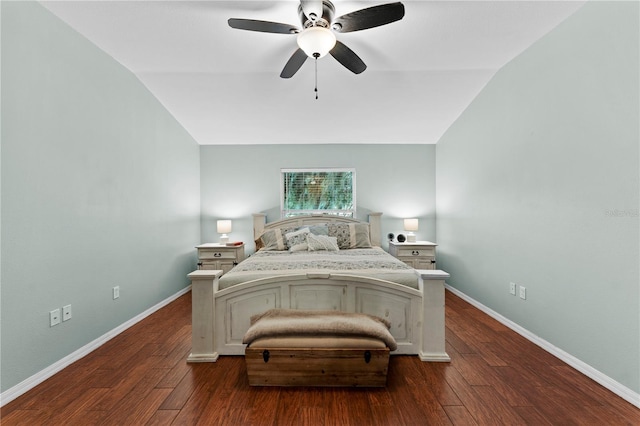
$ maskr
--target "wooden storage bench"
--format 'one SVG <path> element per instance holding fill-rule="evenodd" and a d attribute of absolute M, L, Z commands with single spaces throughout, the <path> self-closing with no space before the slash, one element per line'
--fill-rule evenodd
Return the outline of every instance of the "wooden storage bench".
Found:
<path fill-rule="evenodd" d="M 308 311 L 275 309 L 251 318 L 252 325 L 243 339 L 248 345 L 245 350 L 246 365 L 250 386 L 337 386 L 384 387 L 386 383 L 390 350 L 396 350 L 396 344 L 388 329 L 388 322 L 379 318 L 367 315 L 332 311 Z"/>

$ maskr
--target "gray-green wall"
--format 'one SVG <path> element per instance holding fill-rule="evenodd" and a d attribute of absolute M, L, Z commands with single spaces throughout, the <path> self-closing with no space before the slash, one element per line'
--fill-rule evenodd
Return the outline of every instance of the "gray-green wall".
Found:
<path fill-rule="evenodd" d="M 437 234 L 439 266 L 451 274 L 450 285 L 638 393 L 640 389 L 639 154 L 639 11 L 637 2 L 591 2 L 501 70 L 437 144 Z M 509 295 L 510 281 L 527 287 L 527 301 Z"/>
<path fill-rule="evenodd" d="M 299 145 L 201 146 L 201 164 L 202 242 L 217 242 L 219 237 L 215 225 L 216 219 L 233 219 L 233 231 L 230 239 L 246 241 L 250 252 L 254 250 L 251 214 L 261 212 L 267 213 L 269 222 L 280 218 L 280 168 L 350 167 L 356 169 L 357 203 L 357 217 L 366 220 L 369 212 L 382 212 L 382 231 L 383 247 L 387 246 L 386 234 L 390 232 L 396 233 L 403 232 L 402 218 L 415 217 L 420 219 L 420 229 L 416 233 L 418 239 L 435 240 L 435 145 Z"/>
<path fill-rule="evenodd" d="M 186 275 L 195 267 L 194 247 L 200 239 L 199 146 L 131 73 L 35 2 L 1 2 L 2 59 L 1 254 L 1 387 L 3 392 L 188 286 Z M 49 328 L 49 310 L 72 304 L 72 319 Z M 112 286 L 120 285 L 120 299 L 112 300 Z"/>

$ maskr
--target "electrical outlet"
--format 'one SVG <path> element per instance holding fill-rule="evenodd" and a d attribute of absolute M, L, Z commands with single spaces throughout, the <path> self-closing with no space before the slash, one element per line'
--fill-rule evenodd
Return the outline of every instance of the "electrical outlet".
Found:
<path fill-rule="evenodd" d="M 71 305 L 67 305 L 63 307 L 62 312 L 62 321 L 66 321 L 71 319 L 72 316 Z"/>
<path fill-rule="evenodd" d="M 520 286 L 519 291 L 519 297 L 522 299 L 526 299 L 526 288 L 522 286 Z"/>
<path fill-rule="evenodd" d="M 120 294 L 119 295 L 120 291 L 119 286 L 114 286 L 112 290 L 113 290 L 113 298 L 114 300 L 118 298 L 119 298 Z"/>
<path fill-rule="evenodd" d="M 512 282 L 510 282 L 510 294 L 515 296 L 516 294 L 516 284 Z"/>
<path fill-rule="evenodd" d="M 60 323 L 61 322 L 60 313 L 60 309 L 56 309 L 52 311 L 50 311 L 50 326 L 52 327 Z"/>

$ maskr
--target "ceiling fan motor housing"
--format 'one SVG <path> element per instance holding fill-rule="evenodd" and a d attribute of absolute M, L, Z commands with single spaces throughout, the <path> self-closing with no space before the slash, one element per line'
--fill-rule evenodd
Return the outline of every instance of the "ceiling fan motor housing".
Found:
<path fill-rule="evenodd" d="M 331 24 L 333 21 L 335 13 L 335 9 L 333 4 L 327 0 L 322 0 L 322 17 L 314 17 L 312 13 L 310 17 L 306 16 L 303 10 L 302 5 L 299 5 L 298 10 L 298 14 L 304 29 L 315 26 L 319 26 L 325 28 L 330 28 Z"/>

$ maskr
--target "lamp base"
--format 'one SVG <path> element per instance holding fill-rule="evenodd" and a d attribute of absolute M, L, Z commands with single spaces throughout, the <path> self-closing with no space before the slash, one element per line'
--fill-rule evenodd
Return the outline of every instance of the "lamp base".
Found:
<path fill-rule="evenodd" d="M 411 232 L 407 234 L 407 242 L 416 242 L 416 235 Z"/>
<path fill-rule="evenodd" d="M 225 244 L 229 242 L 229 238 L 227 234 L 222 234 L 220 238 L 220 244 Z"/>

